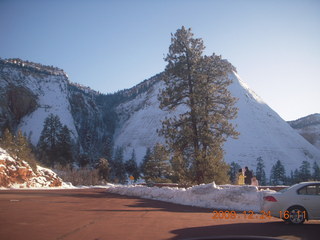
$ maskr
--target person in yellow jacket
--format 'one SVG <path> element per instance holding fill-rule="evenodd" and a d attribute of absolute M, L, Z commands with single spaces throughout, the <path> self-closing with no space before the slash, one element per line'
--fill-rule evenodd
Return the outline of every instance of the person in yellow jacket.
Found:
<path fill-rule="evenodd" d="M 243 173 L 243 170 L 241 169 L 239 169 L 238 174 L 238 185 L 244 185 L 245 183 L 245 177 Z"/>

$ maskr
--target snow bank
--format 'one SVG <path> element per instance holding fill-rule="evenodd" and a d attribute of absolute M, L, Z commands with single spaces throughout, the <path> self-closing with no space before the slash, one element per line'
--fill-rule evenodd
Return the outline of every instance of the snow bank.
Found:
<path fill-rule="evenodd" d="M 157 187 L 149 187 L 138 185 L 130 185 L 126 186 L 122 185 L 109 185 L 108 192 L 124 195 L 133 196 L 170 202 L 179 204 L 216 209 L 220 209 L 240 211 L 247 211 L 251 210 L 257 212 L 261 210 L 263 196 L 267 193 L 272 191 L 268 190 L 258 190 L 258 188 L 254 186 L 245 186 L 223 185 L 218 186 L 213 183 L 211 184 L 204 184 L 188 188 L 177 188 L 165 187 L 161 188 Z"/>

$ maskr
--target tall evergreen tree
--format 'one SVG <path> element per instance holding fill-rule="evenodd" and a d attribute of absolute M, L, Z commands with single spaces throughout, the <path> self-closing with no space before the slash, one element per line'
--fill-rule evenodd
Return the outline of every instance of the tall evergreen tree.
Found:
<path fill-rule="evenodd" d="M 312 176 L 313 180 L 318 181 L 320 181 L 320 170 L 319 166 L 316 162 L 316 160 L 313 164 L 313 171 Z"/>
<path fill-rule="evenodd" d="M 164 146 L 160 144 L 156 144 L 154 147 L 150 157 L 146 162 L 145 167 L 145 178 L 149 180 L 156 181 L 164 181 L 164 179 L 168 179 L 169 176 L 171 171 L 170 170 L 169 156 Z"/>
<path fill-rule="evenodd" d="M 26 161 L 30 166 L 33 170 L 35 173 L 37 170 L 37 162 L 35 157 L 32 151 L 32 149 L 31 145 L 27 139 L 23 134 L 21 130 L 20 129 L 14 137 L 8 129 L 7 128 L 4 132 L 3 136 L 0 141 L 0 146 L 3 148 L 9 153 L 17 160 Z"/>
<path fill-rule="evenodd" d="M 133 176 L 135 180 L 136 181 L 139 177 L 140 175 L 138 165 L 137 165 L 135 152 L 133 149 L 131 157 L 128 161 L 125 162 L 125 166 L 126 172 L 127 172 L 129 176 Z"/>
<path fill-rule="evenodd" d="M 191 185 L 189 184 L 193 182 L 189 179 L 190 174 L 189 171 L 189 163 L 188 159 L 183 159 L 184 156 L 180 153 L 178 152 L 174 152 L 170 160 L 171 165 L 172 167 L 172 171 L 171 178 L 173 182 L 187 185 Z"/>
<path fill-rule="evenodd" d="M 301 165 L 299 169 L 299 175 L 300 179 L 298 180 L 303 181 L 307 181 L 311 180 L 312 176 L 311 175 L 311 170 L 310 172 L 311 167 L 310 163 L 308 161 L 304 160 Z"/>
<path fill-rule="evenodd" d="M 263 157 L 258 157 L 257 160 L 256 173 L 256 177 L 258 180 L 260 185 L 264 186 L 267 183 L 265 170 L 264 169 L 265 167 L 264 162 L 262 158 Z"/>
<path fill-rule="evenodd" d="M 146 176 L 146 164 L 149 160 L 150 162 L 151 154 L 151 149 L 149 148 L 147 148 L 146 153 L 144 157 L 140 166 L 140 172 L 143 173 L 144 176 Z"/>
<path fill-rule="evenodd" d="M 280 160 L 278 160 L 272 167 L 270 177 L 270 184 L 272 185 L 276 185 L 285 184 L 286 179 L 286 175 L 284 167 Z"/>
<path fill-rule="evenodd" d="M 111 168 L 113 176 L 115 182 L 124 183 L 125 183 L 126 179 L 126 175 L 125 166 L 123 160 L 123 149 L 119 147 L 118 147 L 115 152 L 115 154 L 114 159 L 113 159 Z"/>
<path fill-rule="evenodd" d="M 73 159 L 72 154 L 72 144 L 71 139 L 70 132 L 67 126 L 63 126 L 58 115 L 50 114 L 45 120 L 43 129 L 41 133 L 40 139 L 38 145 L 38 152 L 40 160 L 45 164 L 49 166 L 53 166 L 56 162 L 57 163 L 64 165 L 71 163 Z"/>
<path fill-rule="evenodd" d="M 3 135 L 0 142 L 0 146 L 10 153 L 14 153 L 15 149 L 15 142 L 14 137 L 7 127 L 4 131 Z"/>
<path fill-rule="evenodd" d="M 227 88 L 231 83 L 226 74 L 234 69 L 230 63 L 213 54 L 212 56 L 203 56 L 204 45 L 202 39 L 194 39 L 190 29 L 186 29 L 183 27 L 172 36 L 168 54 L 166 58 L 167 64 L 165 72 L 165 88 L 159 95 L 160 105 L 161 109 L 168 110 L 172 110 L 178 107 L 182 107 L 188 109 L 185 113 L 163 121 L 163 126 L 160 132 L 165 138 L 170 150 L 174 153 L 179 153 L 183 156 L 179 159 L 191 159 L 191 163 L 189 167 L 191 175 L 189 178 L 198 183 L 209 182 L 213 180 L 222 182 L 228 179 L 227 173 L 228 169 L 227 165 L 223 162 L 223 154 L 222 145 L 228 136 L 237 136 L 237 133 L 228 121 L 236 117 L 237 109 L 233 106 L 236 100 L 231 95 Z M 223 173 L 214 171 L 217 166 Z"/>
<path fill-rule="evenodd" d="M 71 138 L 70 131 L 66 125 L 64 125 L 61 130 L 58 137 L 58 141 L 56 149 L 59 151 L 59 162 L 61 165 L 65 165 L 70 164 L 73 162 L 73 155 L 72 148 L 73 146 Z"/>
<path fill-rule="evenodd" d="M 298 169 L 295 169 L 293 173 L 292 183 L 294 184 L 295 183 L 301 182 L 300 175 L 300 173 Z"/>
<path fill-rule="evenodd" d="M 105 143 L 103 147 L 103 155 L 104 155 L 106 159 L 112 159 L 113 153 L 113 146 L 112 141 L 110 136 L 107 136 L 106 139 Z"/>

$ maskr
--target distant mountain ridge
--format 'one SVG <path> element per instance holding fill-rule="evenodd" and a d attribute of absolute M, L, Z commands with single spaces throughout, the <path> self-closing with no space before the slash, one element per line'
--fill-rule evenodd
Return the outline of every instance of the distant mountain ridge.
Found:
<path fill-rule="evenodd" d="M 320 149 L 320 115 L 319 113 L 315 113 L 298 119 L 293 121 L 288 121 L 288 122 L 293 129 L 294 129 L 308 141 L 315 146 Z"/>
<path fill-rule="evenodd" d="M 112 141 L 115 147 L 123 147 L 125 151 L 125 160 L 129 158 L 133 149 L 136 151 L 137 160 L 141 161 L 148 147 L 152 147 L 156 142 L 165 142 L 156 132 L 161 126 L 161 120 L 186 110 L 178 109 L 174 112 L 165 112 L 160 110 L 157 95 L 163 86 L 162 73 L 156 75 L 129 89 L 122 90 L 112 94 L 103 94 L 84 86 L 70 82 L 66 73 L 61 69 L 23 61 L 19 59 L 9 60 L 0 59 L 0 130 L 7 128 L 16 131 L 21 128 L 35 146 L 38 142 L 45 118 L 51 113 L 58 115 L 63 123 L 72 131 L 72 137 L 78 149 L 78 153 L 87 155 L 92 164 L 105 154 L 108 143 Z M 239 110 L 238 118 L 233 121 L 240 133 L 239 140 L 229 139 L 224 146 L 225 153 L 225 160 L 229 163 L 233 161 L 237 162 L 242 166 L 248 165 L 251 169 L 255 169 L 256 159 L 261 156 L 265 162 L 267 175 L 271 167 L 277 160 L 282 160 L 288 171 L 299 167 L 303 160 L 317 161 L 320 166 L 320 151 L 310 144 L 296 132 L 256 94 L 240 79 L 236 72 L 230 72 L 229 77 L 233 82 L 229 89 L 233 95 L 239 99 L 237 106 Z"/>

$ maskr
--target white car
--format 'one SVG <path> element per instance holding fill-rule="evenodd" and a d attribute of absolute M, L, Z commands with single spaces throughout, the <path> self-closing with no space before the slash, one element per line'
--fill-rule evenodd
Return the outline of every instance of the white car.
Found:
<path fill-rule="evenodd" d="M 303 182 L 292 186 L 275 193 L 267 194 L 264 198 L 263 205 L 262 209 L 268 214 L 272 216 L 280 218 L 287 222 L 295 224 L 302 224 L 306 220 L 320 220 L 320 182 L 318 181 L 316 182 Z"/>

